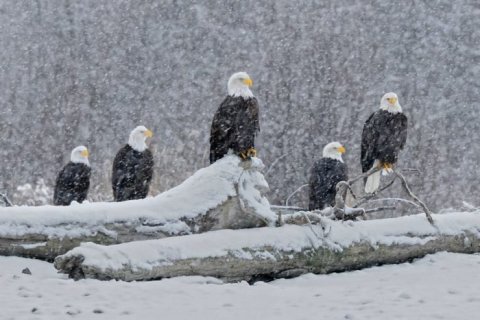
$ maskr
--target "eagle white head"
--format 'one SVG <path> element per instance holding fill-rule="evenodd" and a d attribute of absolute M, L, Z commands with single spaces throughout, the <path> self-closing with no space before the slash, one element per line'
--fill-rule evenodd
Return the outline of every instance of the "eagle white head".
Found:
<path fill-rule="evenodd" d="M 82 163 L 88 165 L 86 166 L 90 166 L 88 158 L 89 154 L 89 153 L 88 149 L 84 146 L 79 146 L 75 148 L 74 148 L 71 153 L 71 162 L 76 163 Z"/>
<path fill-rule="evenodd" d="M 338 142 L 331 142 L 324 147 L 323 152 L 323 157 L 325 158 L 329 158 L 337 160 L 341 162 L 343 162 L 342 155 L 346 150 L 344 146 Z"/>
<path fill-rule="evenodd" d="M 249 75 L 245 72 L 238 72 L 233 74 L 230 78 L 228 82 L 228 93 L 230 96 L 248 98 L 253 97 L 253 93 L 251 92 L 250 88 L 253 84 L 253 82 Z"/>
<path fill-rule="evenodd" d="M 399 103 L 397 94 L 393 93 L 394 92 L 389 92 L 384 95 L 381 100 L 380 109 L 393 113 L 400 113 L 402 112 L 402 108 Z"/>
<path fill-rule="evenodd" d="M 147 149 L 146 140 L 146 139 L 151 137 L 153 136 L 153 132 L 143 126 L 139 126 L 132 130 L 129 137 L 128 144 L 135 150 L 139 152 L 143 152 Z"/>

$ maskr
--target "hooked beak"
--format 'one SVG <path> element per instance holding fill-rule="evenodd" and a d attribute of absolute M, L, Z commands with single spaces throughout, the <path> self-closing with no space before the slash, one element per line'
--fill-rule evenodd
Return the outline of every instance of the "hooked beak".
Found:
<path fill-rule="evenodd" d="M 387 98 L 387 100 L 391 105 L 395 105 L 397 101 L 397 98 Z"/>
<path fill-rule="evenodd" d="M 253 86 L 253 82 L 251 78 L 246 78 L 248 79 L 244 79 L 243 82 L 243 83 L 249 87 L 252 87 Z"/>
<path fill-rule="evenodd" d="M 342 154 L 343 154 L 347 151 L 346 150 L 344 146 L 342 146 L 337 149 L 339 153 L 340 152 Z"/>
<path fill-rule="evenodd" d="M 81 152 L 81 156 L 87 158 L 89 155 L 89 151 L 86 149 Z"/>
<path fill-rule="evenodd" d="M 145 137 L 149 138 L 153 137 L 153 133 L 152 131 L 147 129 L 148 130 L 144 133 Z"/>

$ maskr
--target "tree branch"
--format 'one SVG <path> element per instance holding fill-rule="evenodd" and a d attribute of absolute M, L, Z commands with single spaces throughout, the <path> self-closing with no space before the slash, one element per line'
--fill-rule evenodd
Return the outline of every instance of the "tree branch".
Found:
<path fill-rule="evenodd" d="M 408 172 L 420 174 L 422 173 L 419 169 L 413 168 L 404 168 L 399 170 L 403 171 L 401 172 L 408 173 Z"/>
<path fill-rule="evenodd" d="M 367 177 L 372 174 L 380 170 L 377 166 L 358 176 L 347 181 L 340 181 L 336 186 L 335 204 L 334 209 L 334 214 L 337 219 L 344 219 L 346 215 L 345 206 L 345 199 L 348 189 L 354 196 L 354 194 L 350 186 L 357 181 Z M 348 218 L 351 219 L 351 216 Z"/>
<path fill-rule="evenodd" d="M 393 184 L 397 177 L 401 180 L 402 187 L 413 200 L 414 201 L 410 201 L 403 199 L 396 198 L 397 201 L 404 201 L 414 205 L 423 209 L 430 224 L 434 224 L 430 211 L 426 205 L 413 193 L 407 183 L 406 179 L 400 171 L 401 170 L 393 170 L 396 177 L 383 187 L 372 194 L 368 194 L 357 201 L 357 203 L 350 210 L 350 216 L 347 211 L 350 208 L 346 208 L 345 203 L 346 192 L 349 190 L 353 193 L 350 186 L 355 182 L 364 178 L 382 169 L 375 167 L 368 171 L 354 178 L 347 181 L 342 181 L 337 184 L 336 189 L 337 190 L 335 198 L 334 214 L 337 219 L 343 219 L 350 218 L 360 216 L 362 211 L 364 216 L 365 212 L 364 208 L 360 210 L 351 210 L 352 209 L 357 209 L 360 205 L 365 203 L 378 194 L 388 188 Z M 409 169 L 408 171 L 414 171 Z"/>
<path fill-rule="evenodd" d="M 412 201 L 406 199 L 400 198 L 394 198 L 390 197 L 388 198 L 384 198 L 374 199 L 369 202 L 373 202 L 390 201 L 395 201 L 407 203 L 416 207 L 422 209 L 422 207 L 416 203 Z"/>
<path fill-rule="evenodd" d="M 381 168 L 377 167 L 373 167 L 375 168 L 371 168 L 369 171 L 365 172 L 358 176 L 354 178 L 347 181 L 349 185 L 351 185 L 357 181 L 367 177 L 376 172 L 381 170 Z"/>
<path fill-rule="evenodd" d="M 283 155 L 277 158 L 269 167 L 265 173 L 264 176 L 268 176 L 268 175 L 274 167 L 281 159 L 285 158 L 288 154 L 283 154 Z"/>
<path fill-rule="evenodd" d="M 307 184 L 305 184 L 303 185 L 298 188 L 291 194 L 287 197 L 285 204 L 288 208 L 289 205 L 289 201 L 294 195 L 300 191 L 305 187 L 309 185 Z"/>
<path fill-rule="evenodd" d="M 371 213 L 383 211 L 390 210 L 396 210 L 396 207 L 394 206 L 385 206 L 383 207 L 379 207 L 370 209 L 366 209 L 365 211 L 366 215 L 367 213 Z"/>
<path fill-rule="evenodd" d="M 430 224 L 434 225 L 434 222 L 430 211 L 426 205 L 411 191 L 405 178 L 401 173 L 396 170 L 394 170 L 395 175 L 401 179 L 402 185 L 405 190 L 408 194 L 414 201 L 416 203 L 420 206 L 421 206 L 426 215 L 427 219 L 430 223 Z"/>
<path fill-rule="evenodd" d="M 6 207 L 12 207 L 13 205 L 13 204 L 5 194 L 1 193 L 0 194 L 0 200 L 3 201 Z"/>
<path fill-rule="evenodd" d="M 373 193 L 369 194 L 367 194 L 358 200 L 353 207 L 355 208 L 365 203 L 376 196 L 383 191 L 387 189 L 391 186 L 392 186 L 396 178 L 395 176 L 391 181 L 384 186 Z"/>
<path fill-rule="evenodd" d="M 426 205 L 414 194 L 409 187 L 405 177 L 400 172 L 400 170 L 394 170 L 395 177 L 384 186 L 371 194 L 367 194 L 358 200 L 351 186 L 356 182 L 367 177 L 382 169 L 377 167 L 375 167 L 347 181 L 340 181 L 336 186 L 335 204 L 333 208 L 333 214 L 336 219 L 343 220 L 348 220 L 355 219 L 360 216 L 366 217 L 365 214 L 385 210 L 394 210 L 395 206 L 387 206 L 366 210 L 363 208 L 359 208 L 359 206 L 369 201 L 383 191 L 393 185 L 397 177 L 401 180 L 402 187 L 413 200 L 414 201 L 398 198 L 380 199 L 372 200 L 375 201 L 393 200 L 406 202 L 422 209 L 423 209 L 430 224 L 434 224 L 430 211 Z M 357 201 L 351 208 L 347 207 L 345 203 L 345 199 L 348 191 L 350 191 L 352 195 Z M 309 184 L 305 184 L 294 191 L 286 200 L 286 206 L 288 207 L 289 200 L 298 192 Z M 418 172 L 418 169 L 405 169 L 406 172 Z"/>

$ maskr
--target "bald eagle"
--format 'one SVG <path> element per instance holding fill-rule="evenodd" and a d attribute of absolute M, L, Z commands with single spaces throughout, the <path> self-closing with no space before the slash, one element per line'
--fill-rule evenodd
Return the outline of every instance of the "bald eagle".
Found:
<path fill-rule="evenodd" d="M 232 75 L 228 82 L 228 94 L 216 112 L 214 116 L 211 128 L 210 143 L 210 163 L 213 163 L 227 154 L 230 150 L 244 159 L 248 158 L 252 156 L 256 156 L 255 143 L 255 137 L 260 129 L 259 124 L 259 109 L 258 102 L 249 89 L 252 85 L 252 81 L 248 74 L 244 72 L 239 72 Z"/>
<path fill-rule="evenodd" d="M 383 172 L 387 173 L 392 171 L 393 166 L 397 161 L 400 150 L 404 148 L 407 138 L 407 118 L 403 113 L 396 94 L 391 92 L 386 94 L 382 97 L 379 110 L 375 112 L 369 117 L 364 126 L 362 135 L 361 154 L 361 159 L 362 171 L 366 172 L 375 166 L 381 168 Z M 378 190 L 380 182 L 380 171 L 375 172 L 377 173 L 372 174 L 366 179 L 365 192 L 372 193 Z"/>
<path fill-rule="evenodd" d="M 323 209 L 328 206 L 334 206 L 335 204 L 336 186 L 339 181 L 348 181 L 348 170 L 346 164 L 343 162 L 342 155 L 345 151 L 345 147 L 338 142 L 331 142 L 324 147 L 323 152 L 323 158 L 315 162 L 311 170 L 309 184 L 309 210 Z"/>
<path fill-rule="evenodd" d="M 86 199 L 90 183 L 91 168 L 88 159 L 89 154 L 88 149 L 84 146 L 78 146 L 72 150 L 70 162 L 63 167 L 57 177 L 54 192 L 54 205 L 60 205 L 65 206 L 70 205 L 72 201 L 82 202 Z"/>
<path fill-rule="evenodd" d="M 154 133 L 143 126 L 137 126 L 130 134 L 128 144 L 121 148 L 118 152 L 113 162 L 112 181 L 113 194 L 115 201 L 122 201 L 145 198 L 148 194 L 149 186 L 153 176 L 153 164 L 154 166 L 153 156 L 150 150 L 148 150 L 145 142 L 147 137 L 152 137 Z"/>

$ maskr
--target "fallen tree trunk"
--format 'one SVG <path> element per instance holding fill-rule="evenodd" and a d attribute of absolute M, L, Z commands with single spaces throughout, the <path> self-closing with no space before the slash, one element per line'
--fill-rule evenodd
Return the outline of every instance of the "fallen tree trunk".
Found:
<path fill-rule="evenodd" d="M 243 162 L 236 156 L 228 156 L 207 167 L 200 170 L 180 185 L 153 198 L 115 203 L 89 203 L 64 207 L 45 206 L 37 207 L 20 207 L 0 208 L 0 255 L 12 255 L 51 260 L 86 241 L 108 245 L 140 240 L 157 239 L 174 236 L 201 233 L 212 230 L 249 228 L 274 225 L 276 218 L 263 194 L 268 190 L 268 185 L 260 171 L 263 167 L 262 162 L 256 158 Z"/>
<path fill-rule="evenodd" d="M 382 264 L 406 262 L 439 251 L 466 253 L 480 252 L 480 213 L 454 213 L 434 216 L 435 226 L 433 226 L 421 215 L 389 219 L 353 222 L 334 221 L 326 218 L 319 218 L 319 224 L 305 226 L 287 225 L 277 228 L 261 228 L 245 230 L 223 230 L 188 236 L 122 244 L 107 247 L 90 243 L 84 244 L 55 259 L 55 267 L 73 278 L 117 279 L 126 281 L 159 279 L 169 277 L 198 275 L 215 277 L 230 281 L 253 281 L 295 276 L 306 273 L 324 273 L 351 270 Z"/>

